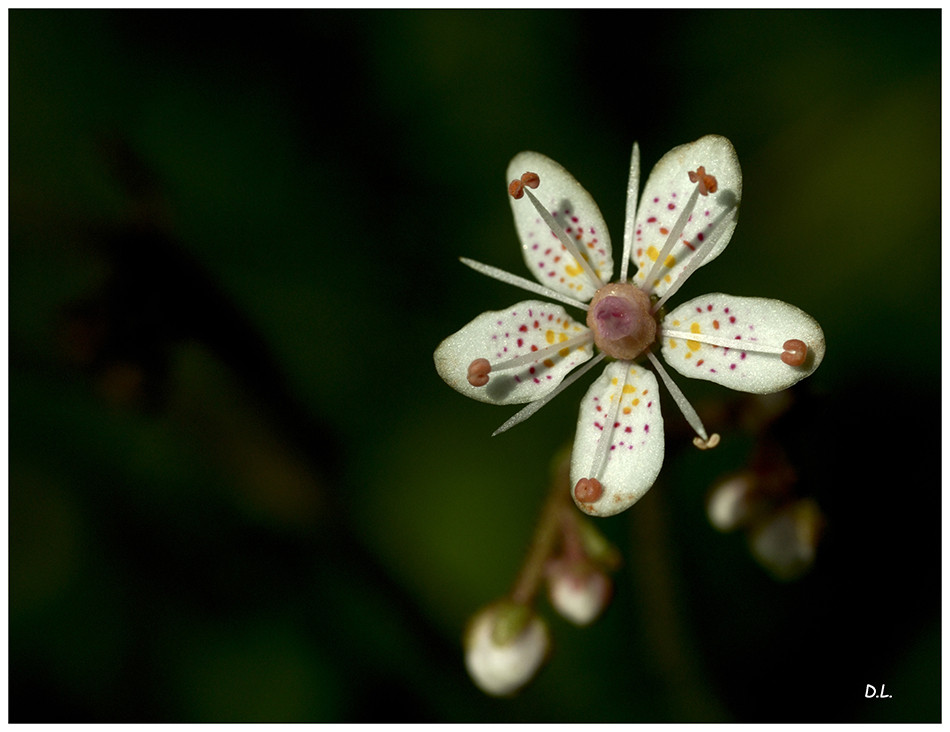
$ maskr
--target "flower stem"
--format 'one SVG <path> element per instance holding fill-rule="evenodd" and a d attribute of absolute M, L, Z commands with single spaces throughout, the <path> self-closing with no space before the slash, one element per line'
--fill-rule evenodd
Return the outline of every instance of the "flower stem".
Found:
<path fill-rule="evenodd" d="M 573 525 L 573 518 L 568 500 L 570 487 L 570 450 L 565 450 L 556 458 L 550 489 L 533 535 L 526 558 L 513 586 L 510 596 L 513 602 L 526 605 L 532 603 L 540 590 L 544 578 L 546 562 L 553 554 L 561 537 L 572 533 Z M 571 524 L 571 529 L 567 529 L 567 524 Z"/>

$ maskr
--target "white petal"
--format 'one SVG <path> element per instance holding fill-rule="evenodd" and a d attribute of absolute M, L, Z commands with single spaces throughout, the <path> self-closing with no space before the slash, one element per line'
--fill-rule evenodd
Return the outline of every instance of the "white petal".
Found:
<path fill-rule="evenodd" d="M 725 137 L 710 135 L 689 144 L 678 146 L 663 156 L 651 172 L 642 195 L 637 215 L 632 259 L 639 269 L 631 281 L 644 283 L 696 186 L 689 178 L 689 171 L 696 171 L 701 166 L 718 180 L 718 192 L 698 197 L 691 215 L 666 261 L 655 277 L 654 292 L 660 296 L 682 274 L 690 258 L 707 248 L 702 264 L 708 263 L 724 250 L 736 225 L 742 182 L 740 166 L 733 146 Z"/>
<path fill-rule="evenodd" d="M 434 355 L 437 371 L 447 383 L 461 393 L 478 400 L 495 404 L 524 403 L 540 399 L 555 389 L 572 369 L 591 358 L 593 354 L 592 341 L 573 345 L 567 341 L 589 333 L 588 329 L 571 318 L 561 306 L 537 300 L 522 301 L 508 309 L 483 313 L 440 344 Z M 486 358 L 493 367 L 486 386 L 474 387 L 468 380 L 469 364 L 480 358 Z M 499 370 L 507 361 L 526 356 L 527 362 L 517 367 Z M 540 360 L 529 357 L 536 352 Z"/>
<path fill-rule="evenodd" d="M 596 516 L 609 516 L 623 511 L 642 497 L 653 484 L 662 466 L 664 451 L 663 422 L 660 410 L 658 383 L 652 372 L 627 361 L 615 361 L 607 366 L 601 376 L 592 385 L 582 400 L 572 455 L 571 474 L 572 497 L 574 485 L 583 478 L 597 478 L 604 492 L 598 500 L 592 503 L 574 502 L 586 513 Z"/>
<path fill-rule="evenodd" d="M 573 240 L 598 276 L 606 283 L 612 278 L 613 266 L 610 238 L 605 221 L 593 198 L 567 170 L 549 158 L 537 152 L 522 152 L 513 158 L 507 169 L 508 181 L 519 179 L 525 171 L 539 174 L 541 184 L 532 192 L 557 221 L 561 222 L 569 238 Z M 542 219 L 527 197 L 516 200 L 509 196 L 516 227 L 522 246 L 522 252 L 529 270 L 542 284 L 570 297 L 586 301 L 594 295 L 595 287 L 574 258 Z"/>
<path fill-rule="evenodd" d="M 714 293 L 688 301 L 667 314 L 663 320 L 662 353 L 669 365 L 683 375 L 715 382 L 739 391 L 764 394 L 782 390 L 811 374 L 819 365 L 824 355 L 825 343 L 822 330 L 815 320 L 795 306 L 774 299 L 742 297 Z M 782 361 L 781 356 L 785 342 L 794 339 L 804 342 L 809 350 L 802 366 L 791 366 Z M 716 345 L 682 337 L 670 337 L 669 331 L 694 334 L 698 337 L 722 342 Z"/>

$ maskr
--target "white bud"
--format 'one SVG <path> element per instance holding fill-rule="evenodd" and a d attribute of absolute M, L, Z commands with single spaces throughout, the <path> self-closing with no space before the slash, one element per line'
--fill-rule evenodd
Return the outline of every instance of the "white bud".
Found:
<path fill-rule="evenodd" d="M 587 566 L 573 566 L 562 560 L 554 563 L 548 573 L 548 590 L 551 604 L 563 617 L 579 626 L 589 625 L 601 614 L 609 602 L 612 592 L 612 581 L 602 572 L 591 569 Z"/>
<path fill-rule="evenodd" d="M 817 546 L 824 524 L 824 518 L 817 504 L 811 499 L 802 499 L 782 509 L 759 523 L 751 530 L 749 539 L 752 552 L 757 561 L 779 579 L 788 580 L 797 578 L 809 569 L 814 560 Z"/>
<path fill-rule="evenodd" d="M 513 694 L 534 677 L 547 655 L 550 643 L 547 627 L 542 619 L 522 606 L 499 602 L 482 610 L 470 622 L 465 638 L 465 663 L 470 676 L 479 688 L 490 695 L 505 696 Z"/>
<path fill-rule="evenodd" d="M 720 482 L 712 488 L 707 500 L 707 513 L 710 523 L 717 529 L 725 532 L 734 530 L 748 521 L 753 511 L 753 507 L 750 500 L 754 486 L 753 477 L 750 473 L 739 473 Z"/>

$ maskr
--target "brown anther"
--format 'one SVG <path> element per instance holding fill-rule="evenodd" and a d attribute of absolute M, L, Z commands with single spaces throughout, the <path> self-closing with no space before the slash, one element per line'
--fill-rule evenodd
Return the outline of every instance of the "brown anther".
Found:
<path fill-rule="evenodd" d="M 781 355 L 781 359 L 785 364 L 796 367 L 804 364 L 807 356 L 807 346 L 803 341 L 796 339 L 789 339 L 783 345 L 784 351 Z"/>
<path fill-rule="evenodd" d="M 521 182 L 530 188 L 535 189 L 539 186 L 540 182 L 539 175 L 533 172 L 525 172 L 521 177 Z"/>
<path fill-rule="evenodd" d="M 581 478 L 574 487 L 574 495 L 578 502 L 585 503 L 593 503 L 599 500 L 603 494 L 603 488 L 601 483 L 595 478 Z"/>
<path fill-rule="evenodd" d="M 716 193 L 718 189 L 718 183 L 715 177 L 706 173 L 704 166 L 699 166 L 697 171 L 688 171 L 690 182 L 698 183 L 698 188 L 699 194 L 705 196 L 709 193 Z"/>
<path fill-rule="evenodd" d="M 720 443 L 720 436 L 718 433 L 714 433 L 706 440 L 704 440 L 698 436 L 694 437 L 693 444 L 699 449 L 703 450 L 715 448 Z"/>
<path fill-rule="evenodd" d="M 475 387 L 480 387 L 484 386 L 488 383 L 491 370 L 491 366 L 488 360 L 484 358 L 480 358 L 472 361 L 468 368 L 467 377 L 469 383 Z"/>
<path fill-rule="evenodd" d="M 522 181 L 516 179 L 511 181 L 508 187 L 508 192 L 511 197 L 517 200 L 523 197 L 524 193 Z"/>

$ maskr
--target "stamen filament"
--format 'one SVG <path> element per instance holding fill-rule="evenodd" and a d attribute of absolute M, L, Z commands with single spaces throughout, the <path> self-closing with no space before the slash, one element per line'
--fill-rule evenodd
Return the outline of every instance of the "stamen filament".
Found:
<path fill-rule="evenodd" d="M 619 282 L 626 282 L 633 245 L 638 199 L 640 154 L 638 144 L 634 143 L 631 159 L 630 174 L 628 182 L 627 197 L 623 243 L 623 250 L 620 267 Z"/>
<path fill-rule="evenodd" d="M 588 277 L 595 290 L 601 288 L 605 284 L 593 270 L 588 262 L 581 254 L 574 242 L 567 234 L 561 225 L 541 203 L 529 189 L 525 187 L 524 192 L 532 203 L 541 217 L 565 247 L 567 251 L 577 262 L 583 271 Z"/>
<path fill-rule="evenodd" d="M 677 278 L 672 282 L 663 295 L 653 306 L 653 313 L 657 312 L 669 298 L 675 294 L 695 271 L 701 266 L 709 254 L 715 247 L 719 239 L 720 227 L 714 227 L 712 235 L 707 238 L 698 249 L 688 260 L 686 265 Z M 724 216 L 732 209 L 727 209 L 720 217 Z"/>
<path fill-rule="evenodd" d="M 683 231 L 695 207 L 699 194 L 699 186 L 694 186 L 692 193 L 681 213 L 670 232 L 663 248 L 653 265 L 645 281 L 641 287 L 647 294 L 651 293 L 661 270 L 665 266 L 665 262 Z"/>
<path fill-rule="evenodd" d="M 530 403 L 518 412 L 492 433 L 493 437 L 506 431 L 529 418 L 560 393 L 585 374 L 598 363 L 603 360 L 606 354 L 601 352 L 563 380 L 559 386 L 549 394 L 542 398 Z"/>
<path fill-rule="evenodd" d="M 622 379 L 618 379 L 616 398 L 612 402 L 597 444 L 588 475 L 593 478 L 597 478 L 603 475 L 604 466 L 609 448 L 613 440 L 612 436 L 613 426 L 616 421 L 629 369 L 624 369 Z"/>
<path fill-rule="evenodd" d="M 572 350 L 576 347 L 593 342 L 594 338 L 592 331 L 586 330 L 584 332 L 561 342 L 550 345 L 535 351 L 500 362 L 491 364 L 491 371 L 495 372 L 514 368 L 539 362 L 563 350 L 568 349 Z"/>
<path fill-rule="evenodd" d="M 702 333 L 696 333 L 664 329 L 661 330 L 661 337 L 693 341 L 710 345 L 742 351 L 781 354 L 787 350 L 782 346 L 775 346 L 757 341 L 738 339 L 732 339 L 707 335 Z"/>
<path fill-rule="evenodd" d="M 647 356 L 664 383 L 686 420 L 704 442 L 711 442 L 699 416 L 680 389 L 670 377 L 661 363 L 652 352 L 648 351 Z"/>
<path fill-rule="evenodd" d="M 485 264 L 463 257 L 459 260 L 467 266 L 480 273 L 506 283 L 523 289 L 586 311 L 590 308 L 587 304 L 564 295 L 554 290 L 522 277 L 507 272 L 496 267 Z"/>

